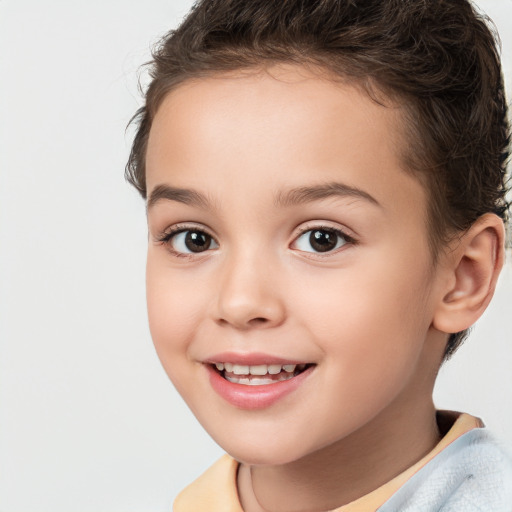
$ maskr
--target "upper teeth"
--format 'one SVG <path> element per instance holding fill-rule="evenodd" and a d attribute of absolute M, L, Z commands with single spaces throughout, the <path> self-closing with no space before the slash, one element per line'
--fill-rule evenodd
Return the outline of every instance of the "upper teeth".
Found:
<path fill-rule="evenodd" d="M 229 363 L 215 363 L 216 368 L 220 371 L 226 370 L 224 371 L 238 375 L 255 375 L 260 376 L 268 374 L 273 375 L 279 374 L 283 370 L 290 373 L 295 371 L 297 365 L 293 364 L 289 364 L 281 365 L 277 364 L 265 365 L 266 364 L 259 365 L 241 365 Z"/>

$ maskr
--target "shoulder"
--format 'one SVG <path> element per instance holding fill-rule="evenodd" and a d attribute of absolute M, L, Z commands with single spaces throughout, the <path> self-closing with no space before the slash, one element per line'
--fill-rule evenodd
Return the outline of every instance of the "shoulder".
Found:
<path fill-rule="evenodd" d="M 468 432 L 449 445 L 418 472 L 380 508 L 378 512 L 410 512 L 419 511 L 426 512 L 435 511 L 448 512 L 492 510 L 494 512 L 512 512 L 512 460 L 510 456 L 485 428 L 477 428 Z"/>
<path fill-rule="evenodd" d="M 238 467 L 238 462 L 233 459 L 228 455 L 224 455 L 201 475 L 200 477 L 188 486 L 178 495 L 173 505 L 173 512 L 199 512 L 203 511 L 214 512 L 243 512 L 239 502 L 237 491 L 236 482 Z"/>

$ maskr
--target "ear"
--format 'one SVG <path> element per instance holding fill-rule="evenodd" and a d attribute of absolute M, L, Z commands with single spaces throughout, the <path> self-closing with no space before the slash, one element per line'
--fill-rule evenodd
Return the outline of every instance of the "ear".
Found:
<path fill-rule="evenodd" d="M 442 298 L 436 309 L 433 321 L 433 326 L 440 331 L 447 333 L 454 333 L 462 331 L 473 325 L 486 309 L 494 293 L 496 283 L 504 261 L 504 247 L 505 231 L 503 222 L 498 216 L 489 213 L 481 216 L 463 236 L 454 245 L 453 251 L 447 254 L 446 269 L 448 275 L 443 272 L 443 282 L 447 284 L 441 294 Z"/>

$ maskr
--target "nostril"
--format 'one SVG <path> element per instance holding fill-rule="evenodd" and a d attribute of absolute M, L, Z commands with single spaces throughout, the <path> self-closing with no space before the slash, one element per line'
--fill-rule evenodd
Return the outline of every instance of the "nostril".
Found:
<path fill-rule="evenodd" d="M 264 325 L 268 323 L 269 319 L 262 317 L 257 317 L 249 320 L 245 323 L 245 326 L 256 327 L 260 325 Z M 223 318 L 219 318 L 218 321 L 221 324 L 227 324 L 234 323 Z"/>
<path fill-rule="evenodd" d="M 263 317 L 258 317 L 251 319 L 249 322 L 250 325 L 255 326 L 263 324 L 268 322 L 268 319 Z"/>

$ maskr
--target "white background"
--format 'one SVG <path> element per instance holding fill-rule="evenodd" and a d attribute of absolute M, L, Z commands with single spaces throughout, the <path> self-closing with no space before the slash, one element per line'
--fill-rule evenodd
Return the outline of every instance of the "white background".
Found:
<path fill-rule="evenodd" d="M 141 101 L 137 89 L 137 68 L 149 58 L 149 46 L 184 16 L 192 2 L 188 0 L 160 0 L 140 1 L 0 0 L 0 512 L 153 512 L 170 510 L 174 495 L 222 453 L 204 433 L 167 380 L 154 353 L 147 327 L 144 295 L 145 223 L 143 202 L 123 180 L 123 170 L 131 141 L 124 128 Z M 512 449 L 512 263 L 507 264 L 495 300 L 466 345 L 441 372 L 436 393 L 436 405 L 478 414 Z M 512 0 L 483 0 L 478 2 L 501 29 L 509 94 L 512 81 Z"/>

